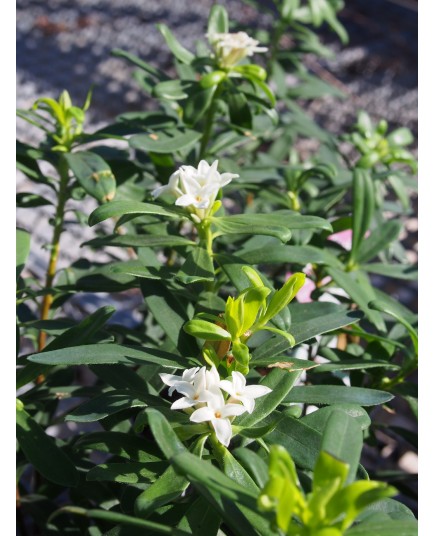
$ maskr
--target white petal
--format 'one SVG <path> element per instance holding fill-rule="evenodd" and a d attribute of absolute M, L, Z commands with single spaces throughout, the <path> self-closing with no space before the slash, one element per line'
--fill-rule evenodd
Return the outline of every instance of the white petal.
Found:
<path fill-rule="evenodd" d="M 159 373 L 160 377 L 163 382 L 164 383 L 169 386 L 172 386 L 175 382 L 182 381 L 182 379 L 180 376 L 164 373 Z"/>
<path fill-rule="evenodd" d="M 175 410 L 178 409 L 183 409 L 187 408 L 192 407 L 196 404 L 196 401 L 188 397 L 183 397 L 176 401 L 171 405 L 171 409 Z"/>
<path fill-rule="evenodd" d="M 198 423 L 201 422 L 210 421 L 215 418 L 215 414 L 213 410 L 211 408 L 207 407 L 202 407 L 193 412 L 190 416 L 190 421 Z"/>
<path fill-rule="evenodd" d="M 240 404 L 226 404 L 226 406 L 220 410 L 222 418 L 226 418 L 232 416 L 238 416 L 246 412 L 247 408 Z"/>
<path fill-rule="evenodd" d="M 213 365 L 210 370 L 206 372 L 206 381 L 207 389 L 209 389 L 213 386 L 219 387 L 220 377 L 216 367 Z"/>
<path fill-rule="evenodd" d="M 224 418 L 219 418 L 217 419 L 212 419 L 211 423 L 214 428 L 218 440 L 225 446 L 229 446 L 230 440 L 232 436 L 232 429 L 231 424 L 229 420 Z"/>
<path fill-rule="evenodd" d="M 251 414 L 253 411 L 255 406 L 255 402 L 253 398 L 249 398 L 244 396 L 241 396 L 239 399 L 247 410 L 247 412 Z"/>
<path fill-rule="evenodd" d="M 179 382 L 176 382 L 173 386 L 176 391 L 185 396 L 191 397 L 192 398 L 196 395 L 196 391 L 194 387 L 191 383 L 187 382 L 181 382 L 183 381 Z"/>
<path fill-rule="evenodd" d="M 220 186 L 222 187 L 228 184 L 235 178 L 239 178 L 239 176 L 238 174 L 228 173 L 224 173 L 220 175 Z"/>
<path fill-rule="evenodd" d="M 200 369 L 200 367 L 193 367 L 195 368 L 188 369 L 183 371 L 182 380 L 190 382 L 193 381 L 194 378 L 197 373 Z"/>
<path fill-rule="evenodd" d="M 198 165 L 197 171 L 199 175 L 207 175 L 210 169 L 209 163 L 204 160 L 201 160 Z"/>
<path fill-rule="evenodd" d="M 170 187 L 167 185 L 162 186 L 158 187 L 151 192 L 152 197 L 156 198 L 163 194 L 165 192 L 170 190 Z"/>
<path fill-rule="evenodd" d="M 240 393 L 245 390 L 246 383 L 246 379 L 244 375 L 239 372 L 233 370 L 232 374 L 234 389 L 235 393 Z"/>
<path fill-rule="evenodd" d="M 254 399 L 255 398 L 261 397 L 271 392 L 272 390 L 268 387 L 260 385 L 251 385 L 253 386 L 248 386 L 244 389 L 243 396 Z"/>
<path fill-rule="evenodd" d="M 235 396 L 235 390 L 232 382 L 228 380 L 223 380 L 219 382 L 219 387 L 228 393 L 233 396 Z"/>
<path fill-rule="evenodd" d="M 196 202 L 195 198 L 192 195 L 188 194 L 184 194 L 176 200 L 175 205 L 185 207 L 192 205 Z"/>

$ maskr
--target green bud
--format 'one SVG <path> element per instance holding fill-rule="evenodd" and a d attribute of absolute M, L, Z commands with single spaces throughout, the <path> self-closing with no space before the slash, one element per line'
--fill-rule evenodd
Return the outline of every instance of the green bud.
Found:
<path fill-rule="evenodd" d="M 219 70 L 208 73 L 201 78 L 200 83 L 201 86 L 206 89 L 207 88 L 218 85 L 227 78 L 227 73 L 224 71 Z"/>

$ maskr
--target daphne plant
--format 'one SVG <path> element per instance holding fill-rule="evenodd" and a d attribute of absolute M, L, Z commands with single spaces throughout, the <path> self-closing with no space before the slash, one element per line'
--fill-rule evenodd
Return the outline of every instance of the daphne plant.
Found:
<path fill-rule="evenodd" d="M 249 370 L 250 352 L 246 343 L 253 334 L 262 330 L 269 331 L 285 338 L 291 346 L 295 346 L 295 339 L 290 333 L 269 324 L 294 298 L 303 285 L 306 277 L 304 273 L 293 274 L 279 290 L 273 292 L 270 288 L 265 286 L 259 274 L 252 267 L 244 266 L 243 270 L 252 285 L 241 292 L 237 298 L 228 297 L 224 313 L 220 316 L 213 316 L 206 313 L 200 314 L 185 324 L 184 330 L 195 337 L 204 340 L 203 353 L 205 359 L 212 365 L 225 367 L 228 372 L 238 371 L 246 375 Z M 267 297 L 271 294 L 270 298 L 267 302 Z"/>
<path fill-rule="evenodd" d="M 234 417 L 241 415 L 245 412 L 252 413 L 255 406 L 255 399 L 270 393 L 271 389 L 265 386 L 246 386 L 246 378 L 238 372 L 232 372 L 232 379 L 221 379 L 216 367 L 212 366 L 210 370 L 206 370 L 206 367 L 197 367 L 184 371 L 182 376 L 166 374 L 160 374 L 162 381 L 170 387 L 169 396 L 175 391 L 183 396 L 172 404 L 171 409 L 181 409 L 188 412 L 190 421 L 194 423 L 207 423 L 213 430 L 218 441 L 225 446 L 228 447 L 233 434 L 231 423 Z M 206 424 L 204 428 L 195 429 L 196 433 L 207 433 Z"/>
<path fill-rule="evenodd" d="M 361 514 L 371 505 L 383 499 L 396 495 L 397 490 L 383 482 L 361 480 L 347 484 L 349 465 L 337 459 L 326 451 L 320 451 L 313 473 L 312 488 L 311 493 L 305 494 L 300 484 L 294 462 L 286 449 L 278 445 L 272 445 L 270 449 L 268 479 L 258 499 L 258 506 L 261 511 L 272 512 L 274 516 L 273 525 L 288 536 L 343 536 Z"/>

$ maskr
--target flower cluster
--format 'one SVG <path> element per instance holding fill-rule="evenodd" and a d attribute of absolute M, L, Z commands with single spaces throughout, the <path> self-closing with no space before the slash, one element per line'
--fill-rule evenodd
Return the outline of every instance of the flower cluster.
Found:
<path fill-rule="evenodd" d="M 175 172 L 171 176 L 167 185 L 159 187 L 152 191 L 152 196 L 156 198 L 165 193 L 169 193 L 173 195 L 177 198 L 175 204 L 182 207 L 186 207 L 190 212 L 195 213 L 201 220 L 209 215 L 219 190 L 223 187 L 230 183 L 232 179 L 239 177 L 239 175 L 231 173 L 224 173 L 220 174 L 217 170 L 218 160 L 215 160 L 210 166 L 205 160 L 201 160 L 197 169 L 192 166 L 182 166 Z"/>
<path fill-rule="evenodd" d="M 231 422 L 233 418 L 246 412 L 252 413 L 255 405 L 255 399 L 270 393 L 271 389 L 265 386 L 247 386 L 245 377 L 240 372 L 232 372 L 232 379 L 221 380 L 218 371 L 214 366 L 209 370 L 205 366 L 185 370 L 181 376 L 160 373 L 161 380 L 170 387 L 169 395 L 176 391 L 183 396 L 172 404 L 171 409 L 182 409 L 187 410 L 194 409 L 190 416 L 190 421 L 196 423 L 209 422 L 213 428 L 217 438 L 223 445 L 228 446 L 232 435 L 232 429 Z M 222 391 L 227 393 L 226 397 Z"/>
<path fill-rule="evenodd" d="M 238 32 L 236 33 L 218 33 L 208 34 L 207 36 L 214 50 L 218 63 L 221 68 L 230 68 L 234 66 L 240 61 L 246 57 L 251 56 L 255 53 L 267 52 L 267 48 L 258 46 L 259 42 L 249 36 L 244 32 Z"/>

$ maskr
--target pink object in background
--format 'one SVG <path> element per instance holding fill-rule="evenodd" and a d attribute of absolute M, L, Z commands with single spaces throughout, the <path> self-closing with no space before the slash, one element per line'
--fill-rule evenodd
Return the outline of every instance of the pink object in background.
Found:
<path fill-rule="evenodd" d="M 328 237 L 327 239 L 335 242 L 339 244 L 345 249 L 348 251 L 351 250 L 352 242 L 352 231 L 351 229 L 347 229 L 333 234 Z"/>

